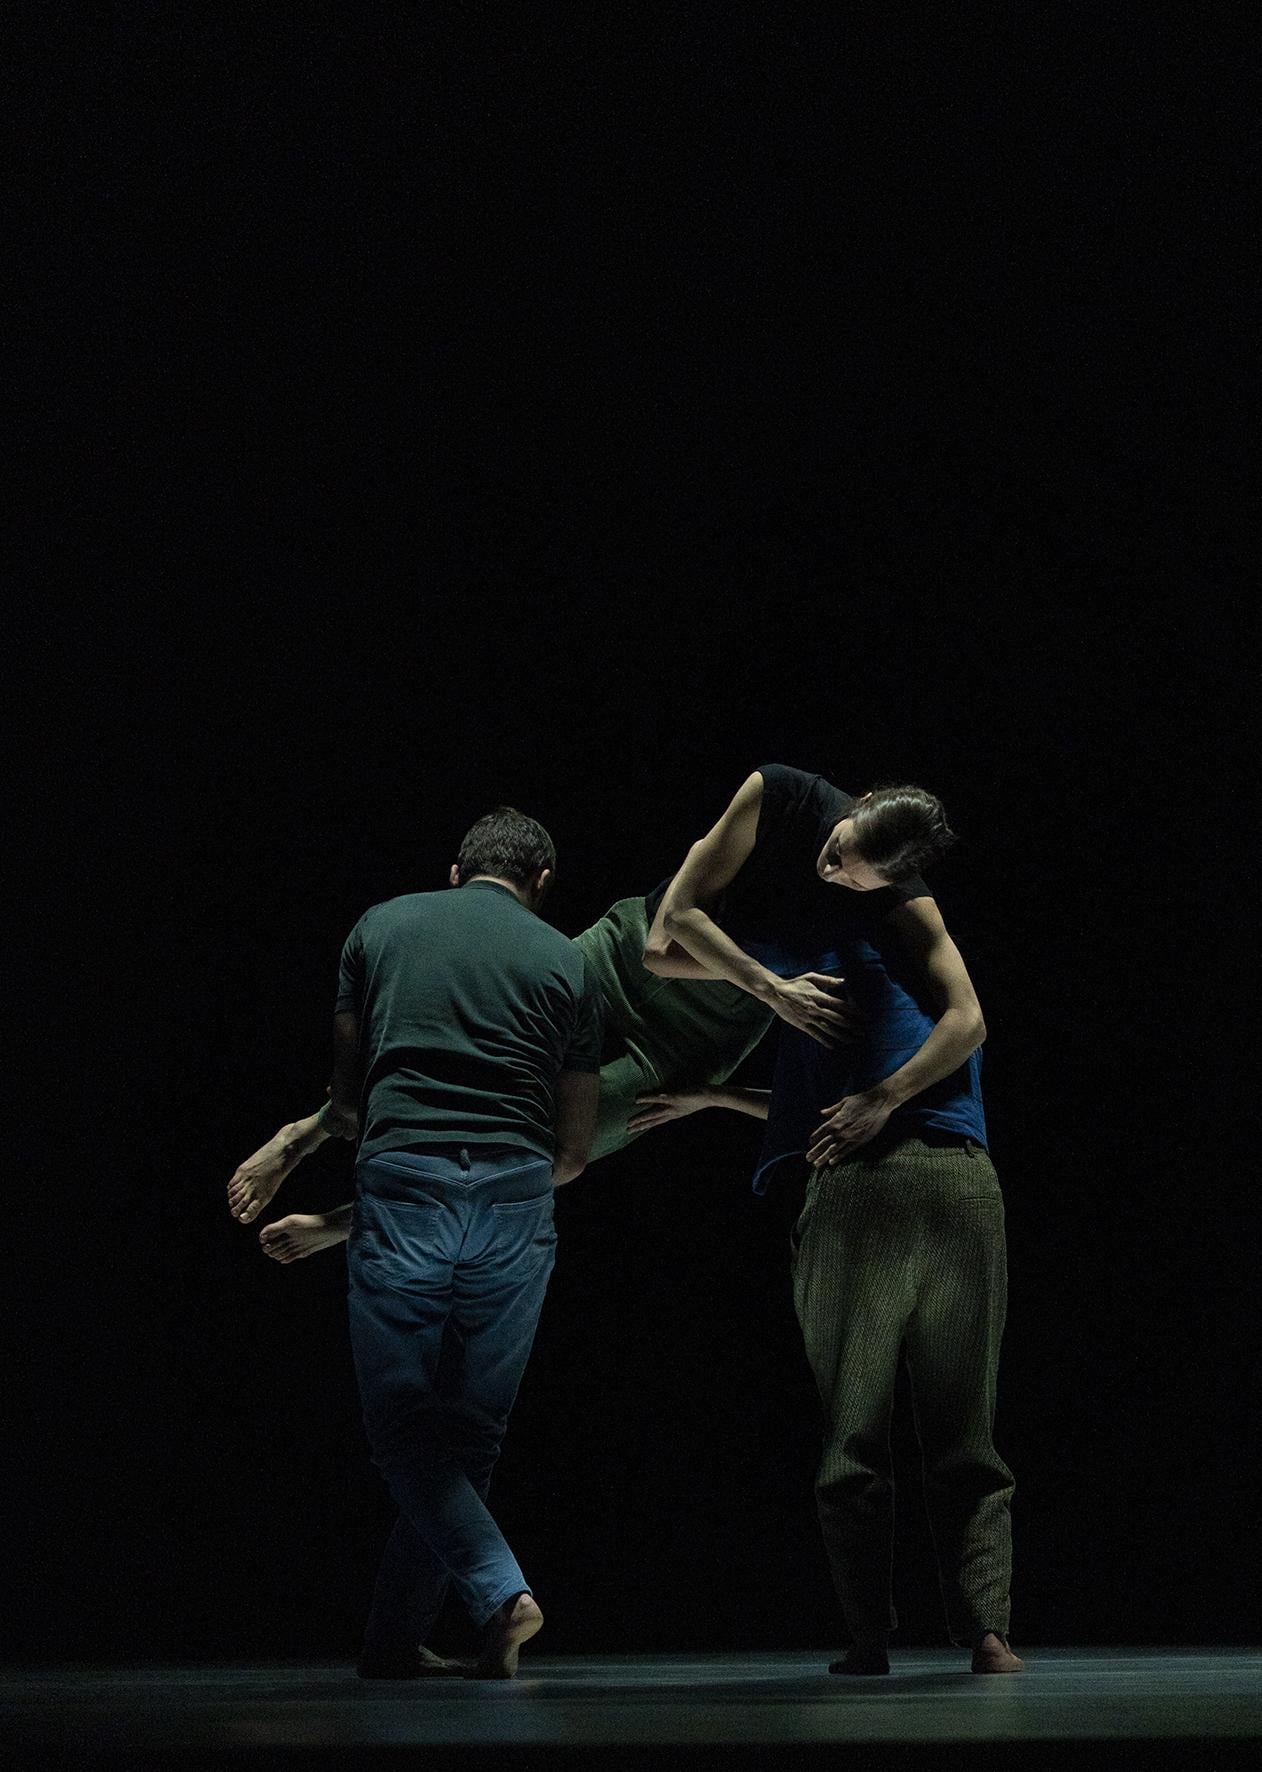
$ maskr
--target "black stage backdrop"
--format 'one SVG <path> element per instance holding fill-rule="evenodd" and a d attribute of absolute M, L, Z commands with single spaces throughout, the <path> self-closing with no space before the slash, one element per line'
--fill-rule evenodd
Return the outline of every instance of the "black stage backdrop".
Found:
<path fill-rule="evenodd" d="M 228 11 L 142 7 L 38 17 L 19 46 L 16 118 L 30 238 L 14 297 L 30 408 L 19 781 L 10 1035 L 41 1067 L 9 1097 L 18 1351 L 11 1365 L 17 1655 L 65 1656 L 351 1655 L 390 1510 L 362 1443 L 345 1334 L 342 1251 L 278 1269 L 224 1207 L 234 1163 L 323 1094 L 337 952 L 368 903 L 441 883 L 465 827 L 501 799 L 542 819 L 561 855 L 548 917 L 569 933 L 669 872 L 758 762 L 789 761 L 856 791 L 877 779 L 920 779 L 941 793 L 964 840 L 934 881 L 987 1013 L 987 1106 L 1008 1204 L 1013 1297 L 998 1439 L 1017 1476 L 1016 1640 L 1247 1641 L 1257 1630 L 1251 1562 L 1254 903 L 1246 430 L 1254 327 L 1246 325 L 1245 34 L 1226 7 L 1165 20 L 1134 6 L 597 8 L 541 19 L 483 4 Z M 550 1649 L 797 1647 L 838 1640 L 810 1497 L 819 1421 L 788 1298 L 787 1240 L 802 1182 L 752 1197 L 753 1126 L 712 1113 L 652 1134 L 559 1197 L 560 1260 L 496 1485 L 496 1508 L 547 1610 Z M 905 1406 L 899 1428 L 902 1640 L 937 1642 L 942 1630 Z M 266 1216 L 347 1197 L 350 1151 L 315 1158 Z"/>

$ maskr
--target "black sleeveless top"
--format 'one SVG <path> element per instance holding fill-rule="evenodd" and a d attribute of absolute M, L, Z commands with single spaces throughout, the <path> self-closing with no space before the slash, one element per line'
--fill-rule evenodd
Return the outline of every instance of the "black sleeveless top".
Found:
<path fill-rule="evenodd" d="M 763 789 L 754 849 L 709 913 L 723 932 L 781 976 L 813 969 L 812 955 L 835 940 L 839 931 L 864 934 L 878 926 L 900 903 L 929 892 L 920 876 L 875 891 L 859 892 L 821 880 L 816 870 L 817 859 L 832 829 L 854 805 L 854 797 L 833 786 L 824 777 L 779 764 L 759 765 Z M 663 881 L 646 896 L 646 913 L 651 924 L 671 881 Z"/>

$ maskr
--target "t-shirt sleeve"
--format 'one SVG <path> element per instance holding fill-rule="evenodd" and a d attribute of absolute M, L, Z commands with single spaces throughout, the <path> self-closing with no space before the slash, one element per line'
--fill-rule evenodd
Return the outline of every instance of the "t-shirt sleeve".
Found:
<path fill-rule="evenodd" d="M 599 1071 L 602 1044 L 603 1008 L 599 987 L 589 969 L 584 964 L 584 979 L 578 1002 L 573 1032 L 561 1065 L 562 1070 L 592 1073 Z"/>
<path fill-rule="evenodd" d="M 362 918 L 347 938 L 341 954 L 337 997 L 335 1005 L 335 1012 L 351 1011 L 358 1012 L 362 1005 L 365 961 Z"/>

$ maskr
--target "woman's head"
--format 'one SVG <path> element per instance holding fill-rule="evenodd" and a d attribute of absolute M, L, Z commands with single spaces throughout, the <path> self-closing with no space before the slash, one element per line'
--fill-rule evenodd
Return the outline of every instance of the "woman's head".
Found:
<path fill-rule="evenodd" d="M 830 833 L 817 861 L 817 871 L 824 880 L 863 892 L 908 879 L 933 862 L 957 840 L 948 823 L 940 800 L 925 789 L 907 784 L 876 787 L 858 798 Z"/>

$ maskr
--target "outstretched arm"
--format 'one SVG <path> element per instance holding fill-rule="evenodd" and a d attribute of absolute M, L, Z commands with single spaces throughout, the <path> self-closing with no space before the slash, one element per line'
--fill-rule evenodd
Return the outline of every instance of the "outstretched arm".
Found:
<path fill-rule="evenodd" d="M 628 1132 L 633 1137 L 649 1129 L 708 1107 L 721 1107 L 744 1113 L 764 1121 L 769 1111 L 770 1091 L 748 1088 L 704 1085 L 691 1088 L 662 1089 L 643 1093 L 636 1097 L 637 1106 L 642 1110 L 628 1120 Z"/>

